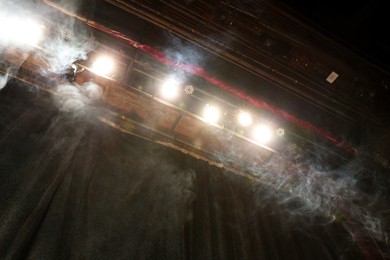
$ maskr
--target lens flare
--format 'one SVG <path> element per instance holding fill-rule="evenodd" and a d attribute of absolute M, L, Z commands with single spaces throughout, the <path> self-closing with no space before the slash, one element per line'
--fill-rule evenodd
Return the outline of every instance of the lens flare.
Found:
<path fill-rule="evenodd" d="M 203 116 L 203 120 L 208 123 L 213 124 L 217 123 L 220 118 L 220 110 L 216 107 L 208 104 L 204 107 Z"/>
<path fill-rule="evenodd" d="M 37 22 L 31 19 L 23 17 L 15 17 L 4 15 L 0 13 L 0 44 L 6 45 L 27 46 L 35 46 L 42 40 L 44 33 L 44 27 Z"/>
<path fill-rule="evenodd" d="M 101 56 L 95 60 L 91 68 L 91 71 L 98 75 L 103 76 L 109 76 L 112 72 L 114 68 L 114 63 L 113 59 L 107 56 Z"/>
<path fill-rule="evenodd" d="M 168 100 L 172 100 L 176 98 L 178 96 L 179 92 L 179 83 L 174 77 L 170 77 L 166 79 L 161 86 L 161 94 L 163 97 L 164 98 Z"/>
<path fill-rule="evenodd" d="M 254 130 L 253 136 L 256 141 L 262 144 L 266 144 L 267 143 L 271 140 L 272 136 L 272 132 L 271 128 L 265 125 L 258 125 Z"/>
<path fill-rule="evenodd" d="M 252 118 L 250 114 L 248 112 L 244 111 L 240 111 L 240 113 L 238 115 L 238 120 L 241 126 L 246 127 L 252 124 Z"/>

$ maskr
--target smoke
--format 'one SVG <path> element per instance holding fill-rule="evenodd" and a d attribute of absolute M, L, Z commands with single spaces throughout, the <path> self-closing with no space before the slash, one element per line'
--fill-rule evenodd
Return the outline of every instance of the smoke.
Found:
<path fill-rule="evenodd" d="M 171 34 L 166 36 L 170 47 L 165 48 L 164 51 L 166 57 L 174 62 L 173 67 L 178 67 L 181 65 L 190 64 L 193 66 L 201 66 L 206 60 L 206 55 L 192 45 L 185 42 Z"/>
<path fill-rule="evenodd" d="M 73 17 L 67 16 L 52 9 L 40 1 L 16 0 L 18 1 L 7 0 L 0 2 L 0 21 L 2 25 L 0 28 L 0 64 L 7 72 L 5 76 L 1 76 L 1 82 L 0 86 L 4 87 L 10 75 L 16 76 L 19 68 L 27 58 L 32 57 L 39 61 L 44 67 L 40 73 L 44 74 L 48 71 L 54 72 L 55 74 L 62 75 L 66 72 L 70 65 L 79 60 L 86 60 L 89 52 L 95 47 L 95 43 L 92 38 L 91 34 L 83 24 L 79 22 Z M 58 5 L 64 5 L 67 10 L 76 10 L 78 6 L 75 1 L 60 1 Z"/>
<path fill-rule="evenodd" d="M 96 45 L 90 32 L 85 25 L 74 18 L 52 9 L 41 1 L 17 0 L 6 0 L 0 2 L 0 20 L 1 24 L 0 31 L 0 68 L 5 75 L 0 75 L 0 90 L 5 87 L 10 77 L 17 77 L 20 68 L 26 60 L 31 59 L 33 63 L 40 64 L 41 71 L 34 71 L 46 78 L 50 89 L 54 94 L 54 100 L 61 111 L 68 112 L 78 116 L 83 115 L 89 110 L 85 108 L 102 96 L 102 88 L 94 83 L 87 83 L 80 85 L 70 82 L 67 77 L 71 65 L 78 61 L 87 59 L 89 53 Z M 55 3 L 75 13 L 80 3 L 76 1 L 61 1 Z"/>
<path fill-rule="evenodd" d="M 46 90 L 53 93 L 52 97 L 55 104 L 62 113 L 74 119 L 87 119 L 92 113 L 90 107 L 102 96 L 102 88 L 94 83 L 90 82 L 80 85 L 74 82 L 68 75 L 74 63 L 88 58 L 88 54 L 96 45 L 90 32 L 84 24 L 78 21 L 73 17 L 64 14 L 50 7 L 39 0 L 1 0 L 0 8 L 0 91 L 4 88 L 10 78 L 22 78 L 20 69 L 26 61 L 37 66 L 41 70 L 33 69 L 38 79 L 46 79 Z M 57 4 L 72 12 L 76 12 L 81 2 L 59 0 Z M 24 84 L 18 84 L 20 88 Z"/>
<path fill-rule="evenodd" d="M 65 83 L 58 86 L 54 88 L 54 96 L 55 102 L 57 106 L 61 111 L 71 113 L 77 116 L 82 116 L 87 114 L 89 110 L 88 106 L 92 105 L 94 101 L 100 99 L 103 91 L 101 87 L 95 83 L 91 82 L 87 82 L 82 85 L 79 85 L 75 83 Z"/>
<path fill-rule="evenodd" d="M 81 24 L 77 22 L 72 18 L 61 16 L 52 20 L 52 24 L 57 25 L 50 30 L 53 31 L 49 41 L 48 40 L 43 43 L 43 47 L 46 51 L 42 56 L 49 65 L 49 69 L 57 73 L 62 73 L 68 69 L 70 65 L 79 60 L 85 60 L 88 58 L 87 54 L 94 48 L 95 44 L 93 41 L 89 31 Z"/>
<path fill-rule="evenodd" d="M 8 81 L 9 71 L 9 69 L 8 69 L 4 76 L 1 76 L 0 74 L 0 91 L 3 87 L 4 88 Z"/>
<path fill-rule="evenodd" d="M 269 158 L 263 156 L 264 152 L 260 151 L 253 153 L 251 159 L 247 158 L 240 147 L 230 146 L 229 151 L 215 153 L 216 158 L 226 165 L 232 165 L 239 166 L 240 170 L 259 178 L 261 185 L 255 185 L 254 189 L 258 206 L 267 205 L 266 201 L 275 201 L 279 205 L 278 210 L 287 211 L 286 224 L 299 220 L 303 217 L 309 221 L 307 224 L 329 224 L 335 222 L 342 223 L 351 234 L 353 239 L 362 240 L 374 238 L 388 245 L 390 209 L 387 199 L 388 195 L 388 181 L 383 181 L 383 170 L 367 166 L 364 158 L 358 157 L 337 167 L 329 166 L 329 160 L 325 151 L 309 147 L 302 148 L 296 144 L 291 143 L 286 150 L 274 154 Z M 218 134 L 219 142 L 226 142 L 230 140 L 230 135 Z M 378 180 L 373 182 L 366 182 L 371 179 Z"/>
<path fill-rule="evenodd" d="M 10 77 L 12 77 L 16 75 L 19 68 L 30 54 L 32 53 L 34 48 L 33 45 L 37 43 L 41 33 L 39 25 L 35 21 L 37 17 L 34 6 L 31 2 L 18 1 L 2 1 L 0 5 L 0 67 L 4 75 L 0 75 L 0 91 L 6 85 Z M 31 9 L 31 12 L 26 11 Z"/>
<path fill-rule="evenodd" d="M 86 96 L 93 100 L 96 100 L 100 99 L 103 93 L 103 89 L 98 85 L 95 83 L 91 82 L 87 82 L 82 85 L 82 88 Z"/>

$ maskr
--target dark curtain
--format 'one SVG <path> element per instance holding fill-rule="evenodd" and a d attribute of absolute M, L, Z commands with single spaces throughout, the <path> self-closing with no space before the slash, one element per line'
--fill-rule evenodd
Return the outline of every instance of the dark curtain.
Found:
<path fill-rule="evenodd" d="M 64 110 L 59 104 L 58 99 L 47 93 L 28 86 L 22 86 L 11 83 L 0 92 L 0 253 L 1 259 L 107 259 L 362 259 L 361 254 L 340 222 L 325 224 L 302 215 L 292 220 L 289 210 L 281 207 L 265 192 L 268 188 L 244 178 L 222 170 L 174 150 L 137 137 L 125 134 L 100 122 L 96 110 L 83 107 L 77 112 Z"/>

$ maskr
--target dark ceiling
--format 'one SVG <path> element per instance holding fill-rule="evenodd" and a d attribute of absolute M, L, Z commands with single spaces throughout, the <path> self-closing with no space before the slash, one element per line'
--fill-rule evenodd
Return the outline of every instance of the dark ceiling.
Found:
<path fill-rule="evenodd" d="M 334 39 L 340 41 L 354 49 L 359 55 L 363 55 L 369 59 L 380 63 L 389 68 L 390 64 L 390 41 L 387 33 L 389 26 L 387 7 L 386 1 L 376 0 L 371 1 L 363 0 L 347 2 L 332 0 L 328 1 L 324 0 L 298 0 L 294 1 L 280 0 L 279 1 L 293 10 L 308 22 L 310 22 L 325 34 Z"/>

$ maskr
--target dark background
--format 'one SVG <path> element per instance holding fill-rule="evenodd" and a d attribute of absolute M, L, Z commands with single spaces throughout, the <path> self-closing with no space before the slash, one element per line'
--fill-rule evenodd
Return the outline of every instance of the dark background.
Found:
<path fill-rule="evenodd" d="M 328 36 L 342 43 L 349 48 L 373 62 L 382 64 L 388 71 L 390 64 L 390 41 L 388 36 L 389 28 L 389 18 L 388 9 L 386 1 L 376 0 L 371 1 L 363 0 L 352 1 L 320 0 L 299 0 L 295 1 L 283 0 L 278 0 L 293 10 L 303 19 L 309 24 L 314 26 Z"/>

